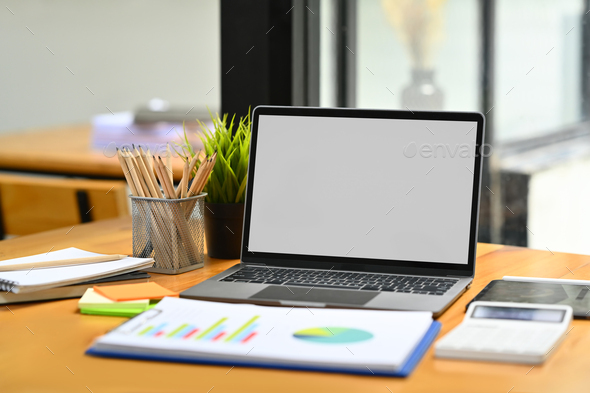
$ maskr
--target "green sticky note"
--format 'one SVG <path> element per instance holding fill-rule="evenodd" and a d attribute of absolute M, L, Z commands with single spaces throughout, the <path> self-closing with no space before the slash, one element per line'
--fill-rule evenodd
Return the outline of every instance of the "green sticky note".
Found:
<path fill-rule="evenodd" d="M 83 314 L 95 315 L 112 316 L 129 317 L 133 317 L 155 306 L 154 304 L 144 308 L 129 309 L 105 308 L 100 308 L 96 309 L 92 308 L 83 308 L 79 310 Z"/>

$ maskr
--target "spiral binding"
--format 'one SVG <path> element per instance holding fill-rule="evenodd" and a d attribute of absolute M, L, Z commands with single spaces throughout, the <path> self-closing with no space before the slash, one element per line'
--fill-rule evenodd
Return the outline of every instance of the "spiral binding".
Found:
<path fill-rule="evenodd" d="M 3 291 L 12 291 L 13 288 L 18 285 L 18 282 L 7 280 L 0 279 L 0 290 Z"/>

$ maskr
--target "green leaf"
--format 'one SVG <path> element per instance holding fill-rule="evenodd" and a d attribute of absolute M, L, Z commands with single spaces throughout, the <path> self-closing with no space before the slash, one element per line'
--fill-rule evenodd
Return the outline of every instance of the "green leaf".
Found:
<path fill-rule="evenodd" d="M 241 183 L 235 198 L 234 203 L 243 203 L 245 199 L 244 197 L 244 193 L 246 188 L 247 180 L 247 178 L 244 178 Z"/>
<path fill-rule="evenodd" d="M 205 154 L 210 157 L 217 151 L 217 161 L 205 186 L 204 191 L 208 193 L 206 201 L 212 203 L 243 203 L 245 199 L 245 192 L 247 181 L 248 160 L 251 131 L 251 119 L 250 112 L 244 117 L 237 119 L 235 115 L 224 114 L 220 116 L 218 113 L 213 114 L 208 108 L 209 115 L 213 124 L 213 129 L 208 128 L 205 123 L 197 120 L 202 131 L 199 137 L 204 146 Z M 185 161 L 193 158 L 196 153 L 189 143 L 186 129 L 183 124 L 183 145 L 175 144 L 182 149 L 182 154 L 178 153 Z M 198 160 L 195 171 L 202 164 Z M 187 153 L 183 153 L 186 147 Z"/>

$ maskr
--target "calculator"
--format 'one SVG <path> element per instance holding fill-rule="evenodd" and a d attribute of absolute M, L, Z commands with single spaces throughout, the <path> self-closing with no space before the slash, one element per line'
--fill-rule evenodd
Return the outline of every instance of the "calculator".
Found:
<path fill-rule="evenodd" d="M 572 320 L 573 309 L 566 305 L 552 305 L 521 303 L 476 301 L 471 304 L 462 323 L 446 335 L 435 344 L 435 356 L 441 358 L 481 360 L 533 364 L 540 364 L 554 352 L 567 333 Z"/>

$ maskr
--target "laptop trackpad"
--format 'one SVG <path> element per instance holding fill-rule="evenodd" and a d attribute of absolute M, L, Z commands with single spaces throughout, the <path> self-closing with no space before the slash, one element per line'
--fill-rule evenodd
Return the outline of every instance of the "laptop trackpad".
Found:
<path fill-rule="evenodd" d="M 280 300 L 287 301 L 307 302 L 335 304 L 363 305 L 379 294 L 379 292 L 360 291 L 356 290 L 325 289 L 304 287 L 291 287 L 271 285 L 251 296 L 250 299 Z"/>

